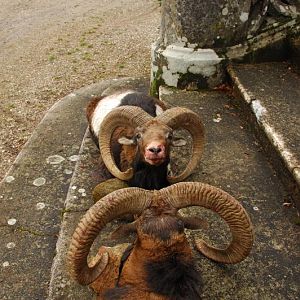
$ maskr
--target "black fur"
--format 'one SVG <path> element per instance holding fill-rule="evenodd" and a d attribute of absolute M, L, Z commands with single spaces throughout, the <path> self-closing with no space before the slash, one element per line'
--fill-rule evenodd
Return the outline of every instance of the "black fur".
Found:
<path fill-rule="evenodd" d="M 165 187 L 169 186 L 170 184 L 167 179 L 168 171 L 168 165 L 170 161 L 168 158 L 165 162 L 158 166 L 153 166 L 142 160 L 139 150 L 138 150 L 135 158 L 132 164 L 133 172 L 133 176 L 128 182 L 129 187 L 138 187 L 150 190 L 158 190 Z M 121 169 L 120 162 L 120 154 L 122 145 L 118 143 L 113 143 L 112 148 L 113 155 L 116 165 Z"/>
<path fill-rule="evenodd" d="M 153 98 L 145 94 L 137 92 L 126 95 L 122 100 L 119 106 L 129 105 L 133 106 L 137 106 L 141 108 L 149 114 L 154 117 L 156 117 L 156 109 L 155 102 Z"/>
<path fill-rule="evenodd" d="M 122 145 L 116 141 L 113 140 L 111 143 L 111 148 L 114 160 L 117 166 L 120 168 L 120 154 L 122 150 Z"/>
<path fill-rule="evenodd" d="M 151 262 L 145 265 L 145 268 L 147 276 L 147 284 L 150 290 L 154 292 L 168 297 L 173 300 L 197 300 L 201 299 L 201 285 L 202 285 L 200 276 L 196 269 L 195 265 L 193 261 L 187 261 L 185 257 L 180 253 L 176 253 L 161 261 Z"/>
<path fill-rule="evenodd" d="M 168 168 L 167 167 L 169 163 L 169 158 L 165 162 L 158 166 L 154 166 L 147 163 L 141 160 L 138 152 L 132 167 L 133 167 L 134 173 L 133 177 L 129 181 L 129 186 L 134 187 L 138 187 L 150 190 L 158 190 L 165 187 L 169 186 L 170 184 L 167 179 Z"/>
<path fill-rule="evenodd" d="M 137 157 L 133 163 L 134 174 L 132 179 L 128 182 L 130 187 L 138 187 L 150 190 L 156 189 L 157 190 L 166 187 L 170 185 L 167 179 L 167 166 L 169 163 L 169 159 L 160 166 L 153 166 L 148 164 L 140 159 L 138 151 Z M 141 108 L 153 117 L 156 117 L 156 110 L 155 101 L 152 97 L 142 93 L 136 92 L 131 94 L 126 95 L 122 100 L 120 106 L 127 105 L 137 106 Z"/>

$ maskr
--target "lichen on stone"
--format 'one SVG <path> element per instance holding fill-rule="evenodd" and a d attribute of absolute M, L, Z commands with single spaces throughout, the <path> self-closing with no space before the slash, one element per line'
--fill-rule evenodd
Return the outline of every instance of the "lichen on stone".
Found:
<path fill-rule="evenodd" d="M 6 178 L 5 176 L 5 181 L 8 183 L 10 183 L 16 179 L 12 176 L 7 176 Z"/>
<path fill-rule="evenodd" d="M 33 182 L 33 185 L 39 187 L 45 184 L 46 183 L 46 179 L 43 177 L 38 177 L 40 178 L 36 178 Z"/>
<path fill-rule="evenodd" d="M 12 218 L 8 220 L 7 223 L 8 225 L 12 226 L 16 224 L 17 220 L 14 218 Z"/>
<path fill-rule="evenodd" d="M 53 155 L 51 156 L 50 156 L 46 159 L 47 163 L 54 165 L 59 164 L 65 160 L 65 158 L 59 155 Z"/>

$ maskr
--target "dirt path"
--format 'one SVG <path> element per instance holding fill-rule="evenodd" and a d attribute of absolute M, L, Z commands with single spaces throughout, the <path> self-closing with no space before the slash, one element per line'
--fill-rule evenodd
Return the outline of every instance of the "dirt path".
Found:
<path fill-rule="evenodd" d="M 1 179 L 45 113 L 57 100 L 76 89 L 107 78 L 150 75 L 150 46 L 158 36 L 160 17 L 159 0 L 85 0 L 66 1 L 51 0 L 12 0 L 5 1 L 0 10 L 0 158 L 0 179 Z"/>

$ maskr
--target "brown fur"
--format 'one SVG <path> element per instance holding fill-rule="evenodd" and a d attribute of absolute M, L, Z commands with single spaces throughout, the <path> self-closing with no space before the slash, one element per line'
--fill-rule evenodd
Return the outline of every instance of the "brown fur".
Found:
<path fill-rule="evenodd" d="M 144 211 L 142 215 L 137 219 L 136 223 L 137 238 L 132 249 L 129 249 L 122 263 L 119 268 L 119 276 L 117 280 L 115 275 L 116 271 L 116 264 L 113 262 L 121 262 L 122 259 L 111 256 L 112 251 L 109 252 L 111 262 L 105 269 L 105 277 L 101 275 L 97 281 L 91 285 L 98 293 L 98 300 L 102 299 L 106 300 L 119 299 L 126 300 L 137 299 L 160 300 L 178 300 L 189 299 L 193 300 L 200 299 L 200 279 L 193 260 L 192 251 L 184 232 L 184 222 L 176 216 L 176 210 L 160 199 L 155 199 L 151 207 Z M 105 282 L 110 274 L 116 282 L 112 288 L 111 278 L 106 286 Z M 120 251 L 117 255 L 121 256 Z"/>

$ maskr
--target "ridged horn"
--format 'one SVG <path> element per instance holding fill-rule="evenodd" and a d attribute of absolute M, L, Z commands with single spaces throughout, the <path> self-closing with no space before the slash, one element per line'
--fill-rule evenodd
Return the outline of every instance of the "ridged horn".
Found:
<path fill-rule="evenodd" d="M 151 192 L 138 188 L 126 188 L 109 194 L 100 200 L 90 208 L 81 220 L 73 234 L 68 253 L 68 260 L 71 277 L 83 285 L 87 285 L 95 281 L 101 274 L 109 262 L 108 254 L 105 252 L 102 256 L 97 258 L 98 260 L 92 268 L 88 264 L 87 259 L 91 246 L 101 230 L 107 223 L 120 216 L 126 214 L 139 214 L 150 205 L 151 199 Z"/>
<path fill-rule="evenodd" d="M 240 203 L 234 198 L 223 190 L 217 188 L 206 184 L 194 182 L 182 182 L 160 190 L 160 191 L 171 205 L 178 209 L 191 206 L 201 206 L 216 212 L 228 225 L 231 231 L 232 239 L 230 243 L 226 249 L 221 249 L 210 246 L 205 241 L 201 240 L 196 241 L 196 246 L 199 251 L 209 258 L 218 262 L 231 264 L 240 262 L 248 256 L 252 248 L 254 237 L 252 224 L 248 215 Z"/>
<path fill-rule="evenodd" d="M 156 119 L 162 122 L 170 127 L 174 130 L 179 129 L 185 129 L 191 134 L 193 143 L 192 144 L 192 155 L 190 160 L 185 168 L 183 172 L 176 176 L 168 176 L 168 181 L 171 183 L 175 183 L 183 180 L 189 176 L 197 166 L 201 158 L 203 152 L 204 144 L 204 127 L 198 115 L 194 112 L 186 108 L 176 107 L 167 110 L 157 117 Z"/>
<path fill-rule="evenodd" d="M 108 169 L 110 173 L 121 180 L 129 180 L 133 176 L 133 172 L 132 168 L 129 169 L 123 172 L 118 168 L 114 160 L 111 148 L 111 139 L 114 132 L 117 127 L 131 127 L 135 128 L 142 125 L 146 122 L 152 119 L 152 117 L 139 107 L 129 106 L 121 106 L 111 111 L 104 119 L 101 125 L 99 136 L 99 145 L 101 156 L 105 165 Z"/>

